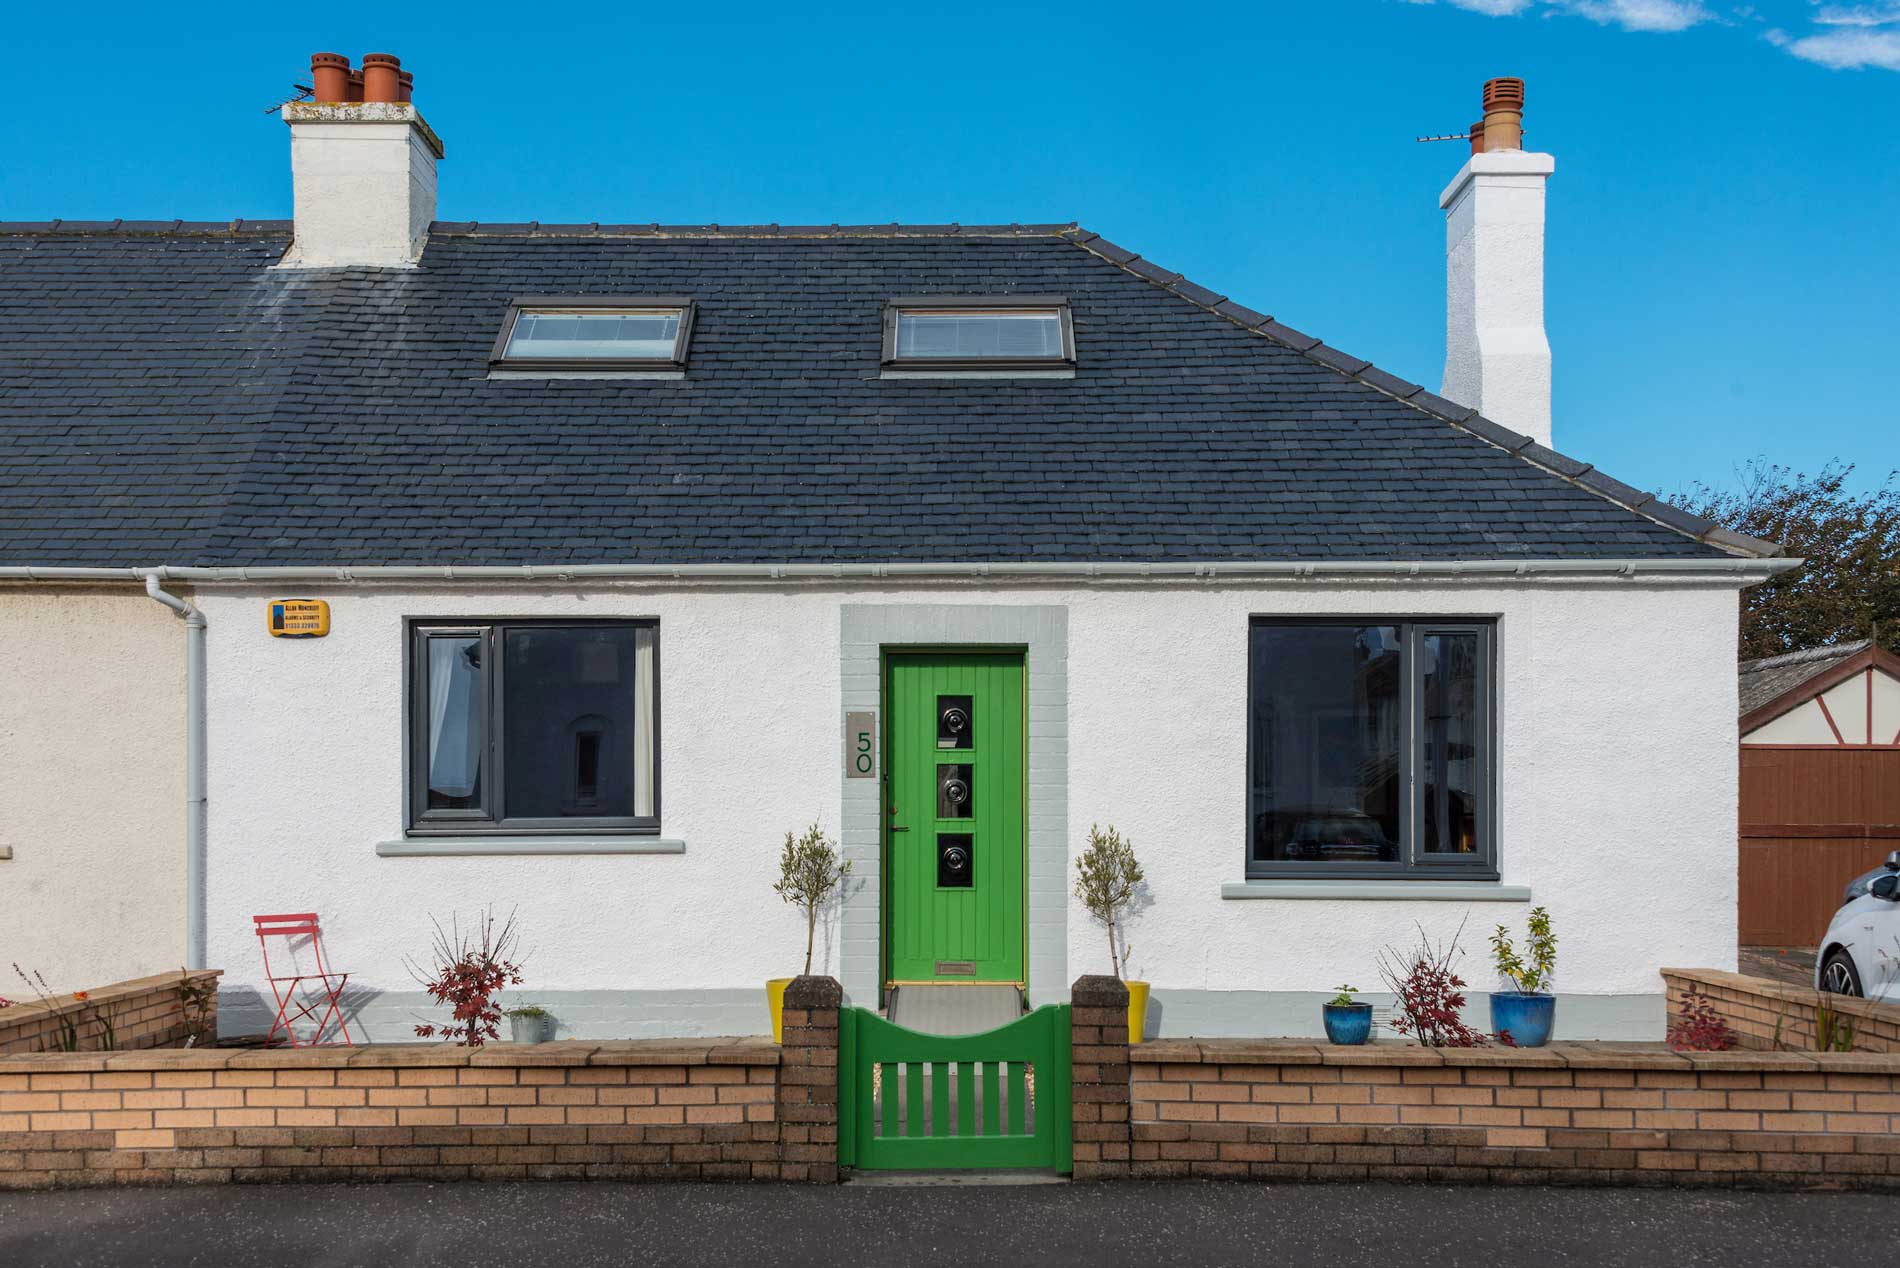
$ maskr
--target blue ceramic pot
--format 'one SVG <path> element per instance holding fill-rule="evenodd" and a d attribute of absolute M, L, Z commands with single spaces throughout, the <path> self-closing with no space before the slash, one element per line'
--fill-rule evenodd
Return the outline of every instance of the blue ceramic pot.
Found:
<path fill-rule="evenodd" d="M 1370 1004 L 1360 1003 L 1341 1005 L 1326 1003 L 1323 1007 L 1323 1021 L 1328 1040 L 1335 1045 L 1362 1045 L 1369 1041 L 1372 1022 L 1372 1008 Z"/>
<path fill-rule="evenodd" d="M 1491 1029 L 1500 1036 L 1508 1034 L 1513 1044 L 1520 1047 L 1541 1047 L 1549 1042 L 1554 1024 L 1555 996 L 1547 993 L 1495 992 L 1489 995 Z"/>

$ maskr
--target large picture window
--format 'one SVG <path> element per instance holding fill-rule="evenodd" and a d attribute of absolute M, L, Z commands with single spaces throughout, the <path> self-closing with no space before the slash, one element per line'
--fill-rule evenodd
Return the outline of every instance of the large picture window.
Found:
<path fill-rule="evenodd" d="M 1393 620 L 1261 620 L 1253 621 L 1250 634 L 1248 875 L 1269 877 L 1367 875 L 1471 878 L 1496 875 L 1493 820 L 1492 627 L 1489 623 Z"/>
<path fill-rule="evenodd" d="M 412 624 L 409 669 L 409 826 L 411 833 L 501 833 L 658 832 L 658 790 L 657 623 L 650 621 L 431 621 Z"/>

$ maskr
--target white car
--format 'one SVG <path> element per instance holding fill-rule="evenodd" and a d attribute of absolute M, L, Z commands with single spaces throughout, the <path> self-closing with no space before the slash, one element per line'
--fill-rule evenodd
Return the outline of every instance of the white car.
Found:
<path fill-rule="evenodd" d="M 1834 915 L 1819 945 L 1814 983 L 1819 990 L 1877 1000 L 1900 1002 L 1900 850 L 1889 855 L 1883 868 L 1857 878 L 1848 886 L 1843 904 Z"/>

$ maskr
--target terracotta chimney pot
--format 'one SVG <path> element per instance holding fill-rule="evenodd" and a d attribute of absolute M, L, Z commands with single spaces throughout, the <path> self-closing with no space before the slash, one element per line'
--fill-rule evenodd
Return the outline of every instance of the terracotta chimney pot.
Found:
<path fill-rule="evenodd" d="M 1483 152 L 1484 146 L 1485 125 L 1482 119 L 1470 125 L 1469 134 L 1471 152 L 1474 154 Z"/>
<path fill-rule="evenodd" d="M 357 69 L 350 72 L 347 88 L 349 102 L 361 103 L 364 99 L 363 78 L 361 69 Z"/>
<path fill-rule="evenodd" d="M 395 103 L 401 100 L 401 75 L 399 58 L 389 54 L 373 53 L 363 57 L 363 101 L 373 103 Z"/>
<path fill-rule="evenodd" d="M 347 101 L 350 72 L 349 58 L 334 53 L 320 52 L 311 56 L 311 70 L 314 86 L 313 99 L 319 102 L 334 103 Z"/>
<path fill-rule="evenodd" d="M 1525 101 L 1525 87 L 1522 78 L 1501 77 L 1488 80 L 1483 87 L 1483 151 L 1520 150 L 1522 146 L 1522 118 Z"/>
<path fill-rule="evenodd" d="M 400 81 L 399 100 L 404 103 L 412 102 L 414 77 L 411 72 L 403 71 L 400 75 Z"/>

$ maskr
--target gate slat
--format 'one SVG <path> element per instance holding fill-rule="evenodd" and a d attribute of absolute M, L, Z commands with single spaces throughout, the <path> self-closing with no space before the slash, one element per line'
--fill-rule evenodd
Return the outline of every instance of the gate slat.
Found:
<path fill-rule="evenodd" d="M 946 1138 L 950 1137 L 949 1104 L 949 1065 L 943 1061 L 931 1062 L 931 1102 L 932 1112 L 930 1133 L 933 1137 Z"/>
<path fill-rule="evenodd" d="M 906 1080 L 905 1099 L 905 1125 L 904 1136 L 917 1137 L 924 1135 L 925 1117 L 923 1087 L 923 1063 L 914 1060 L 904 1063 Z"/>
<path fill-rule="evenodd" d="M 983 1136 L 996 1136 L 1001 1134 L 999 1111 L 1001 1092 L 998 1062 L 986 1060 L 983 1064 Z"/>
<path fill-rule="evenodd" d="M 973 1062 L 963 1061 L 957 1064 L 957 1136 L 966 1138 L 976 1135 L 975 1120 L 975 1082 Z"/>
<path fill-rule="evenodd" d="M 1026 1103 L 1027 1099 L 1025 1062 L 1011 1061 L 1008 1068 L 1008 1109 L 1009 1131 L 1010 1135 L 1022 1135 L 1026 1133 Z"/>

